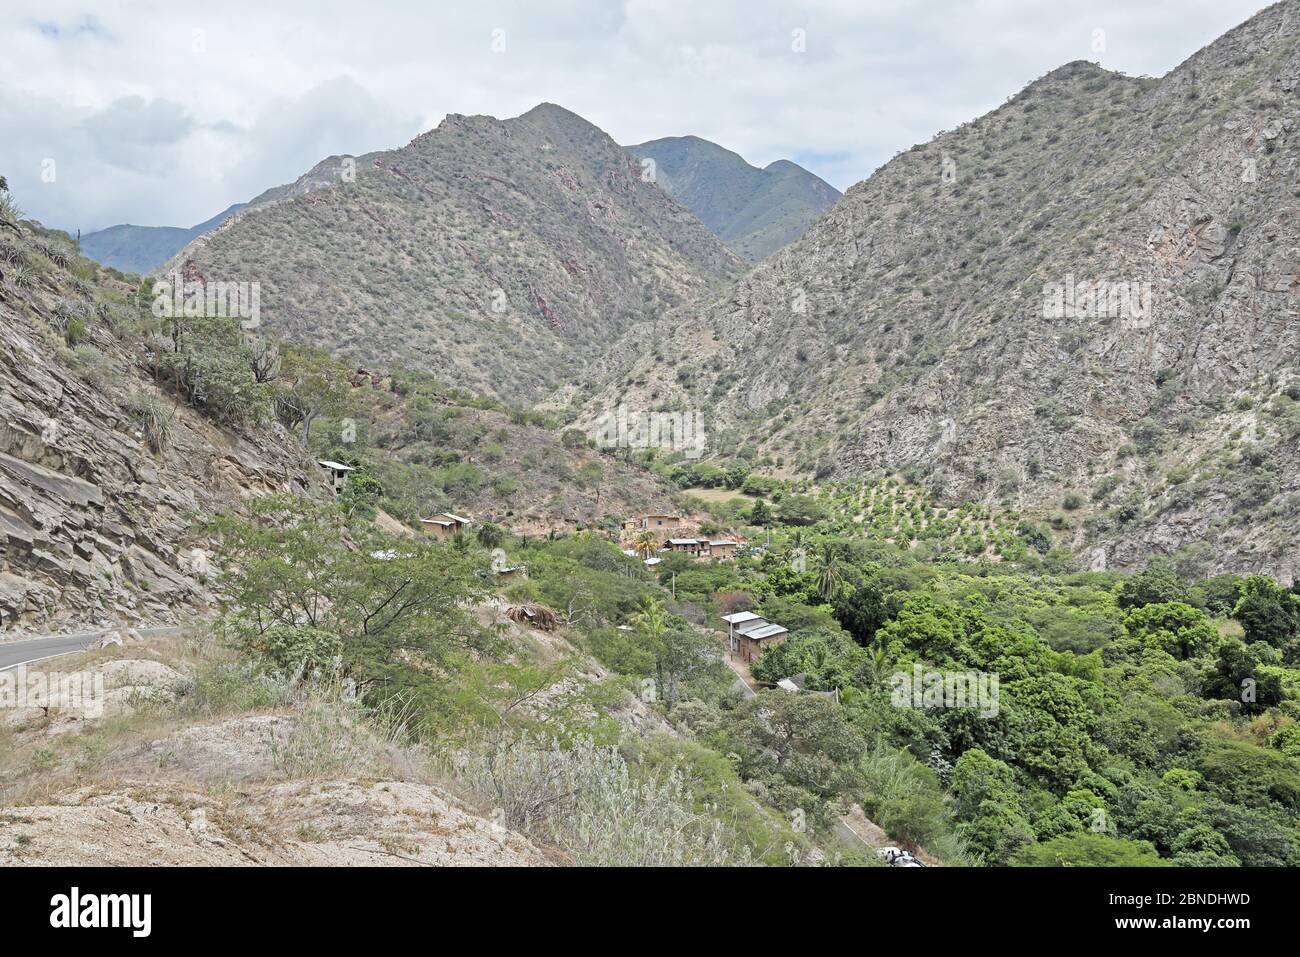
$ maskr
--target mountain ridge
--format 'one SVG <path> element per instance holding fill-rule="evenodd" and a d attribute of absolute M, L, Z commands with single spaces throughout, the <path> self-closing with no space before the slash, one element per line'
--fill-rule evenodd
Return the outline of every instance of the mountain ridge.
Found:
<path fill-rule="evenodd" d="M 1290 581 L 1300 569 L 1300 549 L 1285 531 L 1285 516 L 1295 516 L 1297 438 L 1290 410 L 1300 281 L 1282 251 L 1296 243 L 1300 209 L 1286 173 L 1296 161 L 1297 3 L 1267 8 L 1159 80 L 1130 78 L 1078 60 L 1039 78 L 995 111 L 903 153 L 852 189 L 806 234 L 743 277 L 721 298 L 670 325 L 663 361 L 645 356 L 593 398 L 587 408 L 690 406 L 716 418 L 714 455 L 738 455 L 790 474 L 844 476 L 913 469 L 952 497 L 1033 507 L 1049 517 L 1092 567 L 1139 565 L 1152 554 L 1173 554 L 1196 566 L 1272 571 Z M 1044 303 L 1049 288 L 1067 283 L 1140 284 L 1158 304 L 1150 316 L 1090 313 L 1053 319 Z"/>
<path fill-rule="evenodd" d="M 336 173 L 334 185 L 251 207 L 186 248 L 176 259 L 209 276 L 226 275 L 261 281 L 263 312 L 272 329 L 294 338 L 324 341 L 362 363 L 392 365 L 399 359 L 481 393 L 514 401 L 537 399 L 590 363 L 600 364 L 602 347 L 639 319 L 684 302 L 740 273 L 743 264 L 684 207 L 641 177 L 636 163 L 602 131 L 565 109 L 544 104 L 511 121 L 452 114 L 402 149 L 369 156 L 348 180 Z M 318 325 L 318 313 L 340 317 L 341 324 Z"/>

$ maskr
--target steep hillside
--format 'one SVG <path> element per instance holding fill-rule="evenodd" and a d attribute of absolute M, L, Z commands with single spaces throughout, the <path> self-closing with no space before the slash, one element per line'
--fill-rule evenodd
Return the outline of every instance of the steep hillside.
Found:
<path fill-rule="evenodd" d="M 714 422 L 709 453 L 787 472 L 847 476 L 903 468 L 948 495 L 1059 513 L 1094 566 L 1143 562 L 1152 553 L 1177 553 L 1193 569 L 1269 570 L 1290 581 L 1300 569 L 1300 545 L 1292 532 L 1300 503 L 1300 371 L 1295 369 L 1300 307 L 1297 88 L 1300 83 L 1300 3 L 1290 0 L 1262 12 L 1159 80 L 1127 78 L 1079 61 L 1039 79 L 995 112 L 904 153 L 855 188 L 805 236 L 751 273 L 710 309 L 685 316 L 635 367 L 597 397 L 591 408 L 695 406 Z"/>
<path fill-rule="evenodd" d="M 117 225 L 85 235 L 81 239 L 81 252 L 94 261 L 121 271 L 144 274 L 162 265 L 194 239 L 214 229 L 246 204 L 233 205 L 211 219 L 187 229 L 181 227 Z"/>
<path fill-rule="evenodd" d="M 595 126 L 549 103 L 511 120 L 453 115 L 403 149 L 361 159 L 353 169 L 340 163 L 337 185 L 246 210 L 181 253 L 198 273 L 210 279 L 260 282 L 263 323 L 290 338 L 328 346 L 364 364 L 417 367 L 477 392 L 509 400 L 534 400 L 601 360 L 610 343 L 636 321 L 704 295 L 738 272 L 741 264 L 688 210 L 642 179 L 639 165 Z"/>
<path fill-rule="evenodd" d="M 818 177 L 790 161 L 779 160 L 762 169 L 752 166 L 737 154 L 711 142 L 693 136 L 664 138 L 628 147 L 628 152 L 640 160 L 653 159 L 657 181 L 664 190 L 687 206 L 734 251 L 750 263 L 758 262 L 802 235 L 842 195 Z"/>
<path fill-rule="evenodd" d="M 190 529 L 198 514 L 267 492 L 322 492 L 317 469 L 304 460 L 296 444 L 280 428 L 224 428 L 162 392 L 141 366 L 144 356 L 119 338 L 139 314 L 130 288 L 116 284 L 87 260 L 77 257 L 67 237 L 20 223 L 11 199 L 0 191 L 0 632 L 51 630 L 62 625 L 135 621 L 174 621 L 211 599 L 201 561 L 196 566 Z"/>
<path fill-rule="evenodd" d="M 390 514 L 418 529 L 419 519 L 443 510 L 466 515 L 477 521 L 494 521 L 516 533 L 534 535 L 600 526 L 612 531 L 623 518 L 683 508 L 677 488 L 636 464 L 591 448 L 582 432 L 540 413 L 515 409 L 453 389 L 426 374 L 399 372 L 389 376 L 352 374 L 340 369 L 337 378 L 349 378 L 351 385 L 335 417 L 315 425 L 310 442 L 317 455 L 361 466 L 382 488 L 376 503 Z"/>

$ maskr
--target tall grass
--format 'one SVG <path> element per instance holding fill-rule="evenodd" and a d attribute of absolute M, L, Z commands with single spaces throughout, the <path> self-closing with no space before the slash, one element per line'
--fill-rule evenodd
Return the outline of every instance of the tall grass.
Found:
<path fill-rule="evenodd" d="M 455 771 L 458 779 L 495 807 L 493 814 L 501 823 L 564 850 L 580 866 L 717 866 L 750 864 L 747 852 L 735 849 L 722 822 L 693 810 L 691 796 L 681 773 L 674 769 L 648 770 L 631 767 L 615 747 L 598 746 L 583 737 L 566 750 L 548 742 L 517 739 L 507 747 L 464 751 L 456 758 Z"/>

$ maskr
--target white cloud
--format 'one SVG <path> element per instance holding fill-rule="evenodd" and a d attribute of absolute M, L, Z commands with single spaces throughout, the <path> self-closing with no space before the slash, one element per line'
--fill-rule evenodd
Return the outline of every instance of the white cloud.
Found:
<path fill-rule="evenodd" d="M 6 0 L 0 19 L 6 49 L 0 65 L 0 164 L 27 212 L 53 225 L 90 230 L 119 221 L 187 226 L 275 184 L 291 181 L 327 154 L 398 147 L 451 112 L 514 116 L 545 100 L 579 112 L 623 143 L 690 133 L 718 142 L 760 165 L 790 157 L 845 189 L 897 152 L 993 108 L 1038 76 L 1072 59 L 1090 59 L 1126 73 L 1159 75 L 1266 5 L 1262 0 L 1053 0 L 824 0 L 810 4 L 777 0 L 554 0 L 546 3 L 487 0 L 369 4 L 348 0 L 299 2 L 152 0 L 106 7 L 86 0 Z M 55 182 L 41 180 L 42 161 L 56 160 Z M 803 31 L 804 51 L 794 50 L 795 30 Z M 1094 49 L 1098 29 L 1104 32 L 1104 50 Z"/>

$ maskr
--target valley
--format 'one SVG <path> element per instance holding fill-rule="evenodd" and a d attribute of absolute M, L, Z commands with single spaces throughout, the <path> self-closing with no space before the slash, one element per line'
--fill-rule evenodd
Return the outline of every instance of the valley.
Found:
<path fill-rule="evenodd" d="M 1267 7 L 1156 79 L 1067 61 L 985 113 L 898 154 L 844 192 L 787 159 L 759 167 L 699 136 L 660 137 L 627 147 L 577 113 L 547 101 L 511 119 L 450 113 L 402 148 L 331 157 L 182 236 L 118 233 L 114 251 L 41 224 L 0 176 L 0 856 L 5 865 L 664 867 L 1219 868 L 1300 866 L 1300 259 L 1300 0 Z M 95 708 L 56 679 L 65 672 L 91 681 Z"/>

